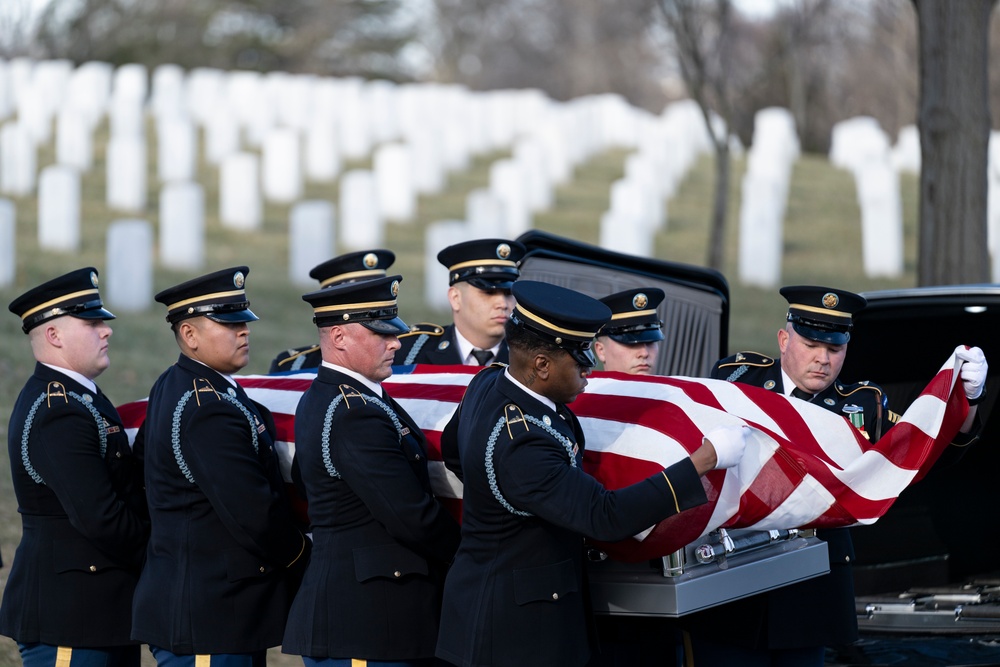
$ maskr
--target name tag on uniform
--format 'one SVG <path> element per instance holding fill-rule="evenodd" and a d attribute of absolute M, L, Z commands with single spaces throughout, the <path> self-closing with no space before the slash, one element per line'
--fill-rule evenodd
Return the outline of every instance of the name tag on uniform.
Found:
<path fill-rule="evenodd" d="M 409 428 L 405 426 L 403 426 L 400 432 L 400 437 L 404 437 L 410 434 L 411 432 Z"/>

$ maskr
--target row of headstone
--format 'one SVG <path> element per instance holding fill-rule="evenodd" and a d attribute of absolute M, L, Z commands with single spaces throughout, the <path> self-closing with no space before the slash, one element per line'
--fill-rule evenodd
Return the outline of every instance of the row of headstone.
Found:
<path fill-rule="evenodd" d="M 773 107 L 760 110 L 755 114 L 753 140 L 747 156 L 747 167 L 741 186 L 739 229 L 738 275 L 741 283 L 770 289 L 780 284 L 783 249 L 783 225 L 793 165 L 799 156 L 800 150 L 794 119 L 787 109 Z"/>
<path fill-rule="evenodd" d="M 0 287 L 7 287 L 13 285 L 15 276 L 16 264 L 15 252 L 16 246 L 16 209 L 13 201 L 6 199 L 0 199 Z"/>
<path fill-rule="evenodd" d="M 626 158 L 623 177 L 612 183 L 608 210 L 603 213 L 600 220 L 599 245 L 609 250 L 641 256 L 653 256 L 655 235 L 668 224 L 668 200 L 674 196 L 678 185 L 699 157 L 713 149 L 713 141 L 700 110 L 693 101 L 684 101 L 668 105 L 659 116 L 637 111 L 629 123 L 619 118 L 617 125 L 631 128 L 633 135 L 617 139 L 622 142 L 632 142 L 636 150 Z M 712 131 L 725 138 L 725 127 L 715 122 Z"/>
<path fill-rule="evenodd" d="M 888 136 L 873 117 L 857 117 L 834 124 L 831 137 L 830 162 L 836 166 L 850 171 L 855 179 L 861 216 L 863 269 L 867 277 L 900 277 L 903 272 L 903 227 L 901 198 L 898 172 L 893 163 L 893 153 Z"/>

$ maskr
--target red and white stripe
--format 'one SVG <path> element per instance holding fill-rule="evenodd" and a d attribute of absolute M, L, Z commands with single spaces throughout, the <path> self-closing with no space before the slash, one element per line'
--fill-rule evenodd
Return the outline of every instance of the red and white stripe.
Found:
<path fill-rule="evenodd" d="M 617 373 L 593 373 L 587 391 L 571 405 L 587 436 L 585 468 L 609 488 L 618 488 L 640 480 L 685 457 L 700 445 L 704 434 L 721 424 L 745 424 L 751 427 L 750 441 L 741 463 L 732 469 L 712 471 L 702 478 L 710 503 L 659 523 L 641 539 L 603 546 L 616 559 L 640 560 L 669 554 L 717 527 L 776 529 L 796 527 L 830 527 L 872 523 L 886 512 L 903 489 L 923 476 L 955 435 L 969 411 L 957 376 L 961 362 L 953 354 L 897 423 L 874 445 L 842 416 L 811 404 L 748 385 L 699 378 L 631 376 Z M 461 499 L 461 483 L 441 463 L 439 437 L 477 369 L 473 367 L 417 365 L 407 372 L 399 370 L 382 385 L 420 425 L 430 441 L 431 476 L 435 491 L 441 498 Z M 273 411 L 278 431 L 278 451 L 287 480 L 294 449 L 294 414 L 298 399 L 314 377 L 314 371 L 286 375 L 237 377 L 250 396 Z M 144 400 L 118 408 L 132 435 L 145 414 Z"/>

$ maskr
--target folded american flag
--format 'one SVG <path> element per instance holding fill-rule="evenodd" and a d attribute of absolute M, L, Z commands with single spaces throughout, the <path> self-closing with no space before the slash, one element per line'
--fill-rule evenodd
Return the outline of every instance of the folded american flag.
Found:
<path fill-rule="evenodd" d="M 922 477 L 957 433 L 969 410 L 958 377 L 961 362 L 953 354 L 894 426 L 873 445 L 844 417 L 815 405 L 752 386 L 709 379 L 593 373 L 587 391 L 571 405 L 586 434 L 585 468 L 611 490 L 636 482 L 685 457 L 700 446 L 703 434 L 721 424 L 748 424 L 751 436 L 743 461 L 735 469 L 710 471 L 702 480 L 710 502 L 657 524 L 644 538 L 600 545 L 615 559 L 633 561 L 667 555 L 716 528 L 786 529 L 796 527 L 829 527 L 873 523 L 886 512 L 905 487 Z M 460 482 L 441 462 L 439 438 L 477 367 L 416 365 L 397 368 L 383 386 L 421 426 L 430 441 L 430 466 L 434 492 L 457 512 L 462 491 Z M 294 449 L 294 414 L 298 399 L 312 381 L 315 371 L 288 374 L 238 376 L 250 396 L 273 411 L 278 432 L 277 449 L 287 481 Z M 131 437 L 146 414 L 144 399 L 118 408 Z"/>

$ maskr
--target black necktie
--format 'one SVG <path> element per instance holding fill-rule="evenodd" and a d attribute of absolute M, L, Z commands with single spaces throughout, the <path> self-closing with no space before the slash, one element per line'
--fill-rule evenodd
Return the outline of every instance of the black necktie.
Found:
<path fill-rule="evenodd" d="M 471 353 L 475 358 L 480 366 L 484 366 L 494 357 L 493 352 L 489 350 L 477 349 L 473 349 Z"/>
<path fill-rule="evenodd" d="M 806 392 L 797 387 L 792 390 L 791 395 L 792 397 L 807 401 L 811 401 L 814 395 Z"/>

